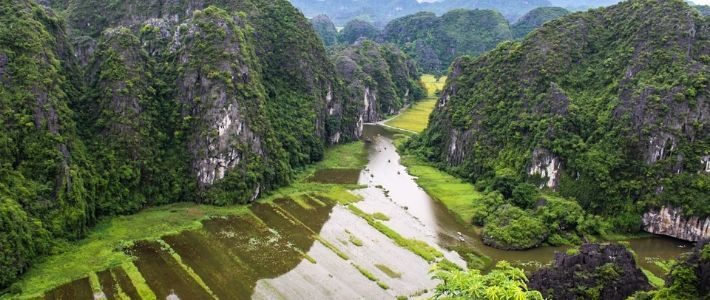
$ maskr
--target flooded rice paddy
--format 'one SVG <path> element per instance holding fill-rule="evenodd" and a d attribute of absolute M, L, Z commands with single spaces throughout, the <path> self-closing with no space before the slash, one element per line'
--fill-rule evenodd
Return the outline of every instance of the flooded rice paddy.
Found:
<path fill-rule="evenodd" d="M 163 237 L 159 240 L 139 242 L 124 251 L 136 258 L 133 263 L 139 275 L 129 276 L 122 266 L 96 273 L 102 293 L 94 293 L 89 277 L 59 287 L 45 295 L 45 299 L 105 299 L 140 298 L 135 277 L 140 277 L 157 299 L 390 299 L 400 296 L 417 298 L 429 296 L 437 283 L 429 272 L 433 263 L 402 246 L 338 201 L 314 194 L 306 194 L 253 205 L 249 214 L 205 220 L 201 229 Z M 362 201 L 351 204 L 407 239 L 422 241 L 442 253 L 444 258 L 462 267 L 467 267 L 467 256 L 483 254 L 494 261 L 505 260 L 529 270 L 549 262 L 557 251 L 564 251 L 565 247 L 544 247 L 526 251 L 503 251 L 483 245 L 475 228 L 461 224 L 439 203 L 422 190 L 401 164 L 390 135 L 379 126 L 367 126 L 364 134 L 368 141 L 369 162 L 365 170 L 319 170 L 310 178 L 311 182 L 348 184 L 358 183 L 367 187 L 351 192 L 362 197 Z M 671 239 L 654 237 L 629 241 L 642 266 L 657 274 L 663 272 L 653 264 L 653 260 L 673 258 L 686 251 L 687 244 Z"/>

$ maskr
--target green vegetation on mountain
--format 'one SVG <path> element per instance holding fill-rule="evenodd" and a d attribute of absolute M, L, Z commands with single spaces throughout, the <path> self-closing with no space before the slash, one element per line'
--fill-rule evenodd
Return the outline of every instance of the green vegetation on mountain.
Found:
<path fill-rule="evenodd" d="M 338 41 L 338 33 L 335 26 L 328 16 L 324 15 L 318 15 L 310 20 L 312 24 L 314 29 L 319 36 L 323 42 L 325 47 L 330 47 L 335 45 Z"/>
<path fill-rule="evenodd" d="M 380 30 L 370 23 L 366 21 L 360 20 L 352 20 L 346 24 L 340 33 L 338 39 L 340 43 L 346 45 L 350 45 L 362 38 L 375 41 L 380 35 Z"/>
<path fill-rule="evenodd" d="M 570 12 L 564 8 L 556 7 L 543 7 L 534 9 L 523 16 L 514 24 L 511 27 L 514 39 L 522 39 L 530 32 L 547 22 L 569 14 Z"/>
<path fill-rule="evenodd" d="M 339 47 L 333 50 L 332 58 L 335 64 L 338 75 L 346 84 L 347 97 L 351 99 L 357 99 L 364 102 L 364 109 L 361 122 L 376 122 L 382 120 L 385 116 L 395 114 L 406 105 L 422 99 L 425 95 L 421 85 L 417 80 L 419 76 L 415 64 L 403 53 L 397 48 L 390 44 L 378 44 L 369 40 L 361 40 L 353 45 Z"/>
<path fill-rule="evenodd" d="M 59 247 L 64 241 L 80 238 L 103 216 L 132 213 L 148 206 L 186 201 L 225 205 L 250 201 L 294 180 L 296 172 L 321 159 L 327 145 L 354 139 L 359 135 L 358 123 L 363 107 L 362 100 L 345 97 L 347 92 L 310 22 L 285 0 L 206 1 L 194 6 L 178 1 L 96 1 L 80 0 L 50 4 L 57 12 L 28 0 L 9 0 L 0 5 L 0 97 L 1 101 L 0 160 L 0 221 L 4 229 L 0 239 L 0 289 L 7 287 L 39 256 Z M 393 83 L 402 79 L 399 73 L 392 76 Z M 395 93 L 404 86 L 394 84 Z M 387 61 L 398 59 L 385 54 Z"/>
<path fill-rule="evenodd" d="M 61 252 L 39 262 L 12 287 L 10 292 L 21 294 L 22 298 L 40 295 L 62 284 L 77 278 L 118 266 L 129 273 L 133 258 L 124 251 L 136 242 L 148 240 L 157 240 L 163 237 L 185 231 L 203 228 L 203 221 L 211 218 L 250 214 L 249 207 L 244 205 L 216 206 L 191 203 L 175 203 L 145 209 L 133 215 L 121 216 L 100 221 L 87 237 L 76 243 L 64 245 Z M 362 168 L 366 162 L 367 152 L 362 141 L 330 147 L 325 153 L 322 161 L 300 173 L 294 184 L 277 190 L 260 201 L 267 202 L 283 198 L 291 198 L 298 202 L 301 195 L 314 193 L 333 199 L 352 199 L 357 197 L 347 192 L 343 186 L 321 184 L 307 182 L 307 178 L 317 169 L 348 168 Z"/>
<path fill-rule="evenodd" d="M 709 98 L 708 78 L 710 51 L 708 21 L 681 0 L 632 0 L 612 7 L 574 14 L 549 22 L 521 42 L 508 42 L 477 58 L 463 57 L 455 63 L 443 94 L 433 114 L 429 128 L 420 136 L 407 143 L 408 150 L 471 182 L 490 195 L 497 208 L 486 218 L 478 218 L 488 228 L 490 244 L 506 248 L 519 237 L 514 229 L 530 226 L 541 233 L 548 233 L 547 243 L 555 243 L 561 237 L 570 241 L 580 234 L 604 234 L 612 230 L 618 232 L 638 232 L 641 228 L 641 216 L 648 208 L 669 205 L 680 208 L 685 215 L 704 217 L 710 215 L 710 178 L 705 167 L 710 155 Z M 545 231 L 538 227 L 541 223 L 552 228 Z M 530 186 L 543 188 L 542 194 Z M 566 217 L 570 208 L 575 213 Z M 527 246 L 537 243 L 531 239 Z"/>
<path fill-rule="evenodd" d="M 490 10 L 463 10 L 459 9 L 448 12 L 440 17 L 428 12 L 422 12 L 394 20 L 387 25 L 382 34 L 382 40 L 396 44 L 415 60 L 424 73 L 440 74 L 446 71 L 455 58 L 464 55 L 477 55 L 494 48 L 499 43 L 513 38 L 508 22 L 500 13 Z"/>
<path fill-rule="evenodd" d="M 71 50 L 61 21 L 42 7 L 28 1 L 3 1 L 0 5 L 0 102 L 0 197 L 0 223 L 2 227 L 0 238 L 0 287 L 5 287 L 19 274 L 26 270 L 34 257 L 47 251 L 51 246 L 53 236 L 77 237 L 86 232 L 88 224 L 95 220 L 94 188 L 97 176 L 89 162 L 87 150 L 78 135 L 76 123 L 69 105 L 77 96 L 78 88 L 66 74 L 73 66 L 69 63 L 61 61 Z"/>

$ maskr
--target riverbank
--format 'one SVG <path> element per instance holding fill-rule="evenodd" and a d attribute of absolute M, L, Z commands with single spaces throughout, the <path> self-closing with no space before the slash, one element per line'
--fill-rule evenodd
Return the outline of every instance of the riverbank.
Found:
<path fill-rule="evenodd" d="M 76 242 L 67 243 L 56 248 L 53 255 L 41 259 L 17 282 L 10 287 L 9 292 L 14 295 L 1 295 L 1 299 L 28 298 L 36 298 L 58 286 L 87 276 L 94 291 L 99 285 L 97 273 L 108 269 L 117 268 L 122 269 L 136 288 L 139 295 L 146 300 L 154 298 L 144 279 L 133 264 L 134 258 L 124 251 L 139 241 L 155 241 L 162 237 L 202 228 L 205 220 L 219 217 L 240 216 L 251 214 L 249 205 L 238 205 L 221 207 L 191 203 L 178 203 L 157 207 L 148 208 L 131 215 L 108 218 L 99 222 L 86 238 Z M 282 198 L 300 199 L 301 194 L 319 194 L 332 199 L 340 199 L 344 201 L 358 199 L 347 190 L 359 186 L 355 183 L 348 185 L 324 184 L 308 181 L 318 170 L 331 169 L 361 169 L 367 162 L 367 151 L 362 141 L 334 146 L 326 151 L 324 160 L 306 169 L 298 175 L 294 183 L 263 196 L 258 203 L 269 203 Z"/>

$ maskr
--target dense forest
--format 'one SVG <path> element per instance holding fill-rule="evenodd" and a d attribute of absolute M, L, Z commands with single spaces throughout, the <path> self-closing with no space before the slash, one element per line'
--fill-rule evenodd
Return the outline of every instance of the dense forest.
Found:
<path fill-rule="evenodd" d="M 528 33 L 541 26 L 548 21 L 553 20 L 571 13 L 567 10 L 560 7 L 540 7 L 542 8 L 537 8 L 529 12 L 518 20 L 516 23 L 511 26 L 514 39 L 523 39 Z"/>
<path fill-rule="evenodd" d="M 484 242 L 500 248 L 527 248 L 545 241 L 554 244 L 577 239 L 575 232 L 594 234 L 609 231 L 638 232 L 642 227 L 642 216 L 649 208 L 672 207 L 686 216 L 706 217 L 710 215 L 710 172 L 709 88 L 710 40 L 709 21 L 681 0 L 639 0 L 625 2 L 608 8 L 573 14 L 547 23 L 520 42 L 506 42 L 478 58 L 464 57 L 457 60 L 427 130 L 418 138 L 407 144 L 410 150 L 490 192 L 472 221 L 484 226 Z"/>
<path fill-rule="evenodd" d="M 245 203 L 276 187 L 289 183 L 296 171 L 321 158 L 327 145 L 355 139 L 360 136 L 365 104 L 340 77 L 310 22 L 285 0 L 208 1 L 188 6 L 180 1 L 44 1 L 53 10 L 30 0 L 13 0 L 0 3 L 0 90 L 1 112 L 0 149 L 0 220 L 3 230 L 0 240 L 0 286 L 5 286 L 28 267 L 34 258 L 53 249 L 61 240 L 81 238 L 100 217 L 134 212 L 147 206 L 184 201 L 218 204 Z M 378 89 L 381 104 L 391 100 L 395 108 L 417 97 L 412 85 L 417 68 L 393 48 L 380 56 L 393 66 L 372 75 L 390 79 L 391 87 Z"/>
<path fill-rule="evenodd" d="M 499 13 L 491 10 L 453 10 L 438 18 L 434 13 L 422 12 L 392 20 L 382 31 L 371 23 L 361 20 L 351 20 L 339 33 L 329 16 L 320 15 L 312 19 L 313 26 L 327 48 L 336 45 L 350 45 L 361 39 L 366 39 L 383 43 L 392 43 L 404 51 L 407 55 L 415 60 L 422 73 L 444 74 L 455 59 L 463 55 L 477 55 L 495 48 L 500 42 L 522 38 L 531 31 L 549 21 L 568 14 L 567 10 L 555 7 L 546 7 L 533 10 L 512 25 Z"/>
<path fill-rule="evenodd" d="M 385 116 L 394 115 L 407 105 L 424 97 L 424 92 L 418 81 L 419 75 L 415 62 L 409 58 L 395 46 L 390 44 L 381 45 L 369 40 L 362 40 L 352 45 L 333 49 L 332 54 L 336 69 L 341 78 L 346 82 L 347 96 L 353 99 L 364 99 L 365 107 L 362 116 L 362 121 L 370 123 L 383 120 Z"/>

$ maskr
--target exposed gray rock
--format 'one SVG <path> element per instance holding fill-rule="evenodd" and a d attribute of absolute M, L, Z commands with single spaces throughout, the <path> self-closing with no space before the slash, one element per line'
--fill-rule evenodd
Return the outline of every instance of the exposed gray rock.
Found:
<path fill-rule="evenodd" d="M 589 289 L 599 288 L 597 296 L 601 299 L 625 299 L 636 291 L 647 290 L 651 288 L 646 277 L 636 264 L 632 253 L 623 246 L 617 245 L 584 244 L 580 247 L 578 253 L 572 254 L 556 253 L 552 266 L 537 271 L 530 276 L 529 288 L 540 291 L 548 299 L 589 299 L 593 296 L 584 293 Z"/>
<path fill-rule="evenodd" d="M 649 211 L 644 214 L 642 220 L 644 230 L 651 233 L 669 236 L 688 241 L 699 241 L 705 239 L 710 239 L 710 218 L 688 217 L 684 216 L 681 210 L 673 207 L 666 206 L 659 209 L 654 209 Z"/>
<path fill-rule="evenodd" d="M 528 169 L 528 175 L 538 175 L 547 180 L 539 188 L 547 187 L 552 189 L 556 189 L 559 183 L 559 176 L 562 166 L 561 159 L 546 149 L 538 148 L 533 151 L 531 165 Z"/>

